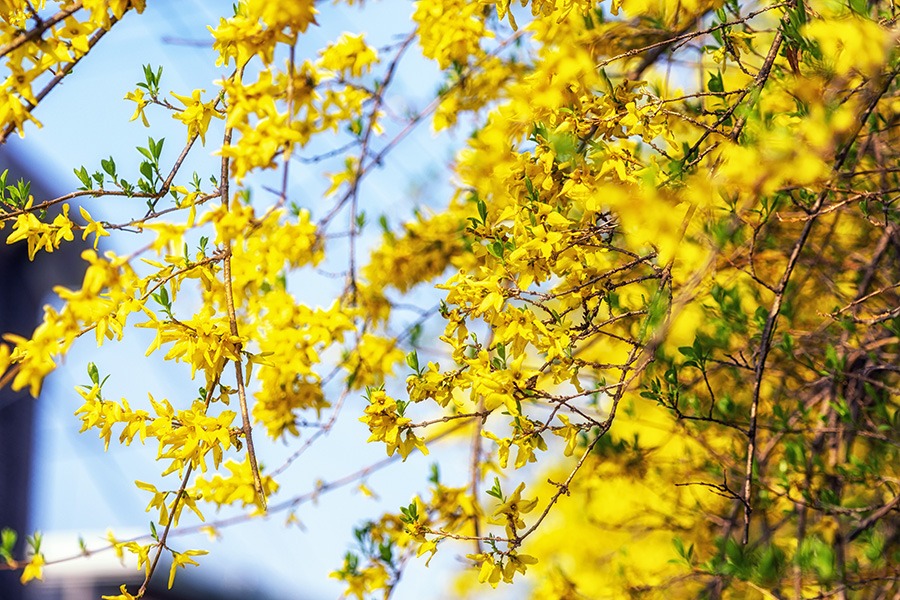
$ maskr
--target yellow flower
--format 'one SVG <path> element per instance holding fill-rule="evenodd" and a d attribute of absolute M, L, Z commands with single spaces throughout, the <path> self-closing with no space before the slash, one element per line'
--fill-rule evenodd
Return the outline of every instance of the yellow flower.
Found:
<path fill-rule="evenodd" d="M 98 246 L 99 239 L 100 237 L 109 236 L 109 234 L 100 222 L 95 221 L 87 210 L 83 207 L 79 207 L 80 215 L 87 221 L 87 225 L 83 228 L 82 235 L 82 240 L 86 240 L 87 236 L 92 233 L 96 236 L 92 247 L 96 250 Z"/>
<path fill-rule="evenodd" d="M 178 552 L 172 551 L 172 562 L 168 582 L 168 588 L 171 589 L 173 585 L 176 570 L 179 566 L 183 568 L 188 564 L 196 566 L 200 565 L 190 557 L 199 556 L 208 554 L 208 551 L 200 550 L 187 550 L 184 552 Z"/>
<path fill-rule="evenodd" d="M 32 556 L 31 559 L 24 569 L 20 579 L 21 583 L 25 584 L 34 579 L 42 580 L 42 573 L 45 562 L 44 556 L 40 553 Z"/>
<path fill-rule="evenodd" d="M 365 43 L 363 34 L 356 36 L 344 33 L 335 43 L 331 44 L 322 51 L 319 66 L 327 70 L 346 76 L 359 77 L 370 70 L 372 64 L 378 61 L 377 52 Z"/>
<path fill-rule="evenodd" d="M 428 450 L 423 441 L 408 427 L 411 422 L 410 418 L 402 417 L 398 411 L 396 400 L 386 395 L 383 390 L 371 390 L 369 399 L 370 404 L 365 410 L 365 415 L 359 419 L 369 427 L 371 435 L 367 441 L 385 441 L 388 456 L 392 456 L 398 450 L 404 460 L 408 457 L 412 450 L 418 448 L 423 454 L 428 455 Z"/>
<path fill-rule="evenodd" d="M 28 245 L 29 260 L 33 260 L 36 253 L 42 243 L 42 241 L 49 229 L 47 225 L 38 220 L 36 216 L 30 212 L 26 212 L 17 216 L 13 226 L 13 230 L 6 239 L 6 244 L 9 245 L 22 240 L 26 240 Z M 33 204 L 33 197 L 28 199 L 24 208 L 29 211 Z"/>
<path fill-rule="evenodd" d="M 143 90 L 137 89 L 126 94 L 125 99 L 133 101 L 137 104 L 135 111 L 130 120 L 133 121 L 140 117 L 144 126 L 149 128 L 149 122 L 144 112 L 145 108 L 149 103 L 149 101 L 145 99 Z"/>
<path fill-rule="evenodd" d="M 73 17 L 68 17 L 64 22 L 64 26 L 57 34 L 59 38 L 67 39 L 75 56 L 78 57 L 88 53 L 90 49 L 88 37 L 92 30 L 84 23 L 80 23 Z"/>
<path fill-rule="evenodd" d="M 520 515 L 527 513 L 534 509 L 537 503 L 538 499 L 524 500 L 520 497 L 525 487 L 525 483 L 520 483 L 514 492 L 503 502 L 496 508 L 493 514 L 492 522 L 500 524 L 505 524 L 508 537 L 512 538 L 516 538 L 516 530 L 525 528 L 525 524 Z"/>
<path fill-rule="evenodd" d="M 137 600 L 135 596 L 131 594 L 127 591 L 126 585 L 120 585 L 120 590 L 122 593 L 114 596 L 108 595 L 101 596 L 102 600 Z"/>
<path fill-rule="evenodd" d="M 502 567 L 496 563 L 492 555 L 484 553 L 470 555 L 465 556 L 476 562 L 476 566 L 480 565 L 478 581 L 482 583 L 488 582 L 493 588 L 496 588 L 502 576 Z"/>
<path fill-rule="evenodd" d="M 560 428 L 552 430 L 554 434 L 563 438 L 566 440 L 566 446 L 564 452 L 564 456 L 571 456 L 573 453 L 578 441 L 578 435 L 581 430 L 581 428 L 570 423 L 568 416 L 560 413 L 558 417 L 563 424 L 564 425 Z"/>
<path fill-rule="evenodd" d="M 185 105 L 185 109 L 173 115 L 173 118 L 180 120 L 188 126 L 188 139 L 198 134 L 205 145 L 205 135 L 212 117 L 223 118 L 215 108 L 215 101 L 210 101 L 204 104 L 201 100 L 201 94 L 206 90 L 195 89 L 190 97 L 172 93 L 172 95 Z"/>

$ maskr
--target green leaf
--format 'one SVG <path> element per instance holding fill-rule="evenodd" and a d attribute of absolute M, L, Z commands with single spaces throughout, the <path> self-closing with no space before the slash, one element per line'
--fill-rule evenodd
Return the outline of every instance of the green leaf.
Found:
<path fill-rule="evenodd" d="M 8 561 L 13 560 L 13 553 L 15 544 L 18 538 L 16 532 L 9 528 L 3 528 L 0 532 L 0 557 L 1 557 Z"/>
<path fill-rule="evenodd" d="M 116 170 L 116 166 L 113 157 L 108 158 L 110 159 L 101 159 L 101 166 L 104 172 L 105 172 L 111 177 L 113 181 L 117 180 Z"/>
<path fill-rule="evenodd" d="M 156 142 L 151 136 L 148 140 L 149 147 L 152 154 L 152 158 L 156 161 L 157 165 L 161 155 L 161 154 L 165 140 L 165 138 L 162 138 Z"/>
<path fill-rule="evenodd" d="M 724 86 L 722 76 L 720 70 L 715 73 L 709 72 L 709 78 L 707 83 L 707 87 L 710 92 L 719 93 L 724 92 Z"/>
<path fill-rule="evenodd" d="M 605 91 L 610 97 L 615 98 L 615 87 L 612 82 L 608 74 L 604 68 L 600 68 L 600 75 L 604 85 Z"/>
<path fill-rule="evenodd" d="M 155 173 L 154 174 L 153 166 L 148 162 L 145 161 L 140 164 L 139 170 L 142 176 L 143 176 L 149 181 L 147 182 L 153 181 Z"/>
<path fill-rule="evenodd" d="M 784 572 L 786 562 L 784 552 L 775 545 L 770 544 L 761 551 L 755 568 L 754 579 L 758 582 L 764 585 L 771 585 L 777 583 L 780 579 Z"/>
<path fill-rule="evenodd" d="M 486 491 L 487 494 L 498 499 L 502 501 L 503 497 L 502 491 L 498 477 L 495 477 L 493 487 Z"/>
<path fill-rule="evenodd" d="M 406 364 L 413 370 L 418 374 L 421 374 L 420 370 L 418 357 L 417 353 L 414 349 L 406 355 Z"/>
<path fill-rule="evenodd" d="M 26 536 L 26 542 L 32 554 L 39 554 L 41 550 L 42 535 L 38 530 L 31 536 Z"/>
<path fill-rule="evenodd" d="M 85 167 L 81 166 L 82 167 L 74 169 L 74 173 L 81 183 L 83 187 L 80 189 L 89 189 L 92 187 L 91 183 L 91 179 Z M 5 184 L 5 171 L 4 176 L 0 184 L 1 185 Z"/>
<path fill-rule="evenodd" d="M 407 524 L 411 524 L 415 523 L 418 519 L 417 505 L 414 500 L 406 507 L 400 507 L 401 517 L 401 521 Z"/>
<path fill-rule="evenodd" d="M 90 379 L 93 384 L 99 385 L 99 372 L 97 367 L 95 363 L 89 362 L 87 367 L 87 371 Z"/>
<path fill-rule="evenodd" d="M 532 200 L 536 200 L 536 196 L 534 187 L 533 183 L 529 177 L 525 174 L 524 182 L 529 196 Z"/>
<path fill-rule="evenodd" d="M 484 201 L 479 198 L 476 202 L 477 209 L 480 219 L 482 225 L 486 224 L 487 220 L 487 209 L 486 205 Z"/>
<path fill-rule="evenodd" d="M 150 151 L 149 149 L 142 147 L 137 147 L 136 149 L 144 156 L 150 160 L 153 160 L 153 155 Z"/>
<path fill-rule="evenodd" d="M 384 562 L 390 564 L 393 562 L 393 542 L 389 541 L 388 542 L 379 544 L 378 548 L 379 550 L 379 558 Z"/>
<path fill-rule="evenodd" d="M 440 474 L 439 465 L 436 463 L 432 463 L 430 466 L 430 474 L 428 480 L 431 483 L 436 486 L 440 484 Z"/>

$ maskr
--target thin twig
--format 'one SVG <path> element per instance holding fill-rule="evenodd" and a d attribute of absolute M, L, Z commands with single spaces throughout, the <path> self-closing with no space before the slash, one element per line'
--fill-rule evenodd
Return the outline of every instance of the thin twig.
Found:
<path fill-rule="evenodd" d="M 225 297 L 230 329 L 236 355 L 234 359 L 236 382 L 242 420 L 242 428 L 247 448 L 247 452 L 254 483 L 257 498 L 263 511 L 268 507 L 265 492 L 260 475 L 252 435 L 251 422 L 248 409 L 247 396 L 244 380 L 241 356 L 242 344 L 240 340 L 233 291 L 233 281 L 231 267 L 232 256 L 232 241 L 227 239 L 224 251 L 223 273 Z M 229 190 L 230 175 L 229 170 L 229 159 L 224 155 L 221 161 L 220 182 L 220 194 L 224 206 L 228 208 L 230 195 Z M 232 127 L 226 127 L 222 147 L 230 146 L 233 131 Z M 243 69 L 239 69 L 234 75 L 237 80 L 241 78 Z"/>

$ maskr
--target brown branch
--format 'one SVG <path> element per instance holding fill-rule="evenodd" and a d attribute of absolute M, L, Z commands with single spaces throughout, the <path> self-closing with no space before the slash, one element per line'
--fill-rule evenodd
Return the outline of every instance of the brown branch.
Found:
<path fill-rule="evenodd" d="M 557 489 L 542 512 L 531 526 L 514 540 L 516 546 L 535 531 L 548 515 L 553 507 L 562 495 L 569 495 L 570 491 L 569 487 L 577 474 L 583 466 L 596 445 L 611 429 L 618 405 L 627 389 L 626 381 L 633 380 L 636 375 L 635 373 L 629 378 L 630 365 L 637 359 L 640 351 L 638 347 L 634 347 L 630 352 L 626 364 L 621 367 L 620 386 L 613 397 L 608 417 L 604 423 L 600 426 L 600 430 L 584 451 L 564 482 L 554 484 Z M 646 361 L 644 367 L 648 365 L 650 361 Z"/>
<path fill-rule="evenodd" d="M 783 24 L 776 32 L 767 55 L 751 87 L 747 89 L 740 99 L 734 104 L 735 109 L 752 90 L 761 90 L 767 81 L 783 41 Z M 746 123 L 746 116 L 741 116 L 731 131 L 730 137 L 732 141 L 737 141 Z M 786 22 L 788 18 L 786 14 L 782 22 Z"/>
<path fill-rule="evenodd" d="M 807 221 L 799 237 L 795 243 L 781 279 L 776 289 L 776 295 L 767 317 L 760 341 L 757 358 L 750 412 L 750 421 L 743 491 L 744 505 L 742 544 L 748 544 L 752 505 L 751 495 L 754 463 L 757 449 L 756 442 L 758 411 L 763 377 L 771 344 L 778 318 L 787 288 L 802 251 L 816 222 L 814 218 Z M 849 151 L 879 100 L 885 94 L 900 71 L 900 62 L 885 78 L 881 87 L 870 99 L 869 104 L 860 116 L 855 130 L 837 154 L 832 169 L 833 175 L 838 173 L 849 155 Z M 821 191 L 811 209 L 813 215 L 819 211 L 828 194 L 828 189 Z"/>
<path fill-rule="evenodd" d="M 35 27 L 22 33 L 1 48 L 0 46 L 0 57 L 3 57 L 28 42 L 32 41 L 41 37 L 48 29 L 72 15 L 82 8 L 83 4 L 82 0 L 78 0 L 70 6 L 61 10 L 52 16 L 39 21 Z"/>
<path fill-rule="evenodd" d="M 636 56 L 645 52 L 664 50 L 673 44 L 690 40 L 701 36 L 710 34 L 718 30 L 742 24 L 755 17 L 768 11 L 788 6 L 788 2 L 774 4 L 753 12 L 742 18 L 717 25 L 701 31 L 691 32 L 686 29 L 672 37 L 643 47 L 633 49 L 609 58 L 597 63 L 596 67 L 601 68 L 616 61 Z M 638 75 L 651 65 L 650 63 L 632 72 Z M 663 51 L 654 53 L 654 61 L 660 57 Z"/>
<path fill-rule="evenodd" d="M 91 50 L 118 20 L 114 16 L 110 21 L 109 29 L 100 29 L 95 32 L 88 41 L 88 51 L 65 65 L 45 86 L 35 97 L 36 103 L 32 103 L 26 100 L 24 104 L 27 112 L 31 113 L 37 106 L 74 68 Z M 0 144 L 4 143 L 11 133 L 15 131 L 17 127 L 16 123 L 9 123 L 0 134 Z"/>
<path fill-rule="evenodd" d="M 242 345 L 240 341 L 234 298 L 231 265 L 233 255 L 232 250 L 232 243 L 229 239 L 225 243 L 223 267 L 223 274 L 225 297 L 231 335 L 234 339 L 235 351 L 236 356 L 234 360 L 236 383 L 242 420 L 242 429 L 247 448 L 247 452 L 257 497 L 263 510 L 267 510 L 267 502 L 259 471 L 252 435 L 252 430 L 247 401 L 247 394 L 244 382 L 243 370 L 241 357 Z M 228 208 L 230 195 L 229 190 L 230 175 L 229 170 L 229 160 L 227 156 L 223 156 L 221 163 L 220 178 L 220 195 L 224 206 Z M 233 131 L 232 127 L 226 127 L 222 147 L 230 146 Z M 232 77 L 240 79 L 244 69 L 239 68 Z"/>
<path fill-rule="evenodd" d="M 472 443 L 469 470 L 471 495 L 474 508 L 473 513 L 471 517 L 473 529 L 476 539 L 474 543 L 475 547 L 475 553 L 479 554 L 483 551 L 480 538 L 481 537 L 480 526 L 480 506 L 478 494 L 479 490 L 479 483 L 481 476 L 479 467 L 481 463 L 483 443 L 482 433 L 484 424 L 484 416 L 476 421 L 472 436 Z M 478 412 L 484 411 L 484 400 L 481 398 L 478 405 Z"/>
<path fill-rule="evenodd" d="M 157 549 L 155 556 L 146 573 L 145 578 L 135 597 L 142 598 L 146 591 L 147 586 L 158 565 L 162 553 L 166 546 L 166 542 L 173 525 L 176 512 L 181 501 L 185 493 L 186 487 L 192 473 L 193 468 L 193 464 L 189 463 L 179 489 L 173 502 L 165 528 L 156 545 Z M 206 393 L 210 396 L 212 392 L 211 390 Z"/>
<path fill-rule="evenodd" d="M 272 471 L 270 475 L 274 477 L 285 471 L 294 462 L 319 438 L 325 436 L 330 432 L 334 425 L 346 399 L 350 391 L 349 387 L 345 388 L 338 400 L 335 404 L 335 408 L 329 420 L 316 431 L 293 453 L 285 460 L 283 464 L 276 469 Z"/>
<path fill-rule="evenodd" d="M 448 89 L 442 94 L 438 96 L 408 122 L 405 127 L 386 143 L 384 147 L 376 153 L 371 155 L 367 164 L 360 172 L 359 181 L 371 172 L 371 167 L 382 163 L 385 157 L 398 145 L 413 132 L 416 127 L 423 122 L 425 117 L 437 110 L 447 93 L 460 86 L 465 79 L 467 74 L 472 71 L 488 58 L 496 56 L 504 49 L 524 35 L 526 29 L 520 29 L 497 45 L 494 49 L 468 70 Z M 320 228 L 324 229 L 331 221 L 351 199 L 353 193 L 351 188 L 320 221 Z"/>
<path fill-rule="evenodd" d="M 891 511 L 896 509 L 900 502 L 900 495 L 897 495 L 889 502 L 885 504 L 862 521 L 848 536 L 847 541 L 852 541 L 876 523 Z"/>

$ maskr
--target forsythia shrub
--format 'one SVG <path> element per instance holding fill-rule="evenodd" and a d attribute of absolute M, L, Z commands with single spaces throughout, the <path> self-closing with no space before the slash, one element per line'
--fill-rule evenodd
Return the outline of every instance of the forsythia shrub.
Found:
<path fill-rule="evenodd" d="M 96 172 L 75 168 L 82 187 L 61 198 L 33 198 L 25 185 L 1 181 L 0 222 L 7 244 L 24 244 L 31 258 L 79 238 L 90 241 L 81 288 L 55 290 L 61 300 L 28 338 L 7 334 L 0 348 L 0 382 L 35 395 L 79 337 L 117 344 L 134 324 L 156 335 L 147 352 L 181 364 L 200 392 L 182 397 L 114 400 L 105 394 L 102 365 L 90 364 L 76 417 L 105 443 L 150 442 L 169 487 L 140 482 L 157 525 L 143 540 L 109 540 L 117 552 L 136 554 L 146 583 L 115 598 L 141 598 L 162 552 L 172 554 L 171 576 L 204 550 L 175 551 L 166 541 L 183 516 L 234 504 L 254 515 L 291 506 L 278 500 L 280 469 L 266 472 L 255 457 L 261 433 L 304 450 L 340 419 L 362 421 L 370 443 L 403 460 L 443 444 L 469 444 L 470 477 L 446 483 L 435 472 L 409 504 L 355 530 L 359 548 L 331 573 L 357 598 L 390 596 L 409 555 L 464 554 L 472 572 L 459 583 L 462 595 L 521 580 L 534 598 L 891 598 L 900 594 L 900 165 L 895 130 L 900 122 L 896 6 L 885 0 L 689 0 L 416 1 L 394 45 L 374 49 L 363 32 L 343 34 L 316 53 L 301 53 L 305 34 L 326 18 L 312 0 L 241 0 L 209 30 L 222 75 L 213 88 L 165 94 L 154 66 L 127 97 L 144 126 L 166 112 L 183 124 L 187 138 L 177 161 L 164 163 L 161 140 L 142 147 L 138 181 L 125 181 L 112 158 Z M 0 52 L 6 77 L 0 89 L 2 139 L 38 125 L 39 104 L 125 15 L 146 8 L 137 0 L 0 1 Z M 411 129 L 459 132 L 449 197 L 397 224 L 383 220 L 383 240 L 373 248 L 361 244 L 366 210 L 377 211 L 364 178 L 391 157 Z M 441 69 L 443 84 L 424 109 L 400 115 L 387 100 L 406 55 L 418 52 Z M 343 291 L 327 306 L 312 305 L 292 281 L 342 262 Z M 324 196 L 301 208 L 286 171 L 336 164 Z M 46 561 L 35 536 L 29 556 L 12 556 L 13 531 L 4 533 L 0 568 L 22 569 L 22 582 L 39 576 Z M 205 142 L 222 159 L 216 172 L 192 177 L 181 171 L 184 157 Z M 103 221 L 101 198 L 146 205 L 146 215 L 126 223 Z M 141 235 L 141 250 L 127 255 L 97 250 L 100 238 Z M 270 168 L 284 174 L 282 189 L 251 195 L 253 175 Z M 429 290 L 436 305 L 410 322 L 403 299 Z M 442 333 L 425 345 L 420 336 L 437 322 Z M 324 140 L 335 149 L 320 156 L 309 147 Z M 199 302 L 177 301 L 188 289 Z"/>

